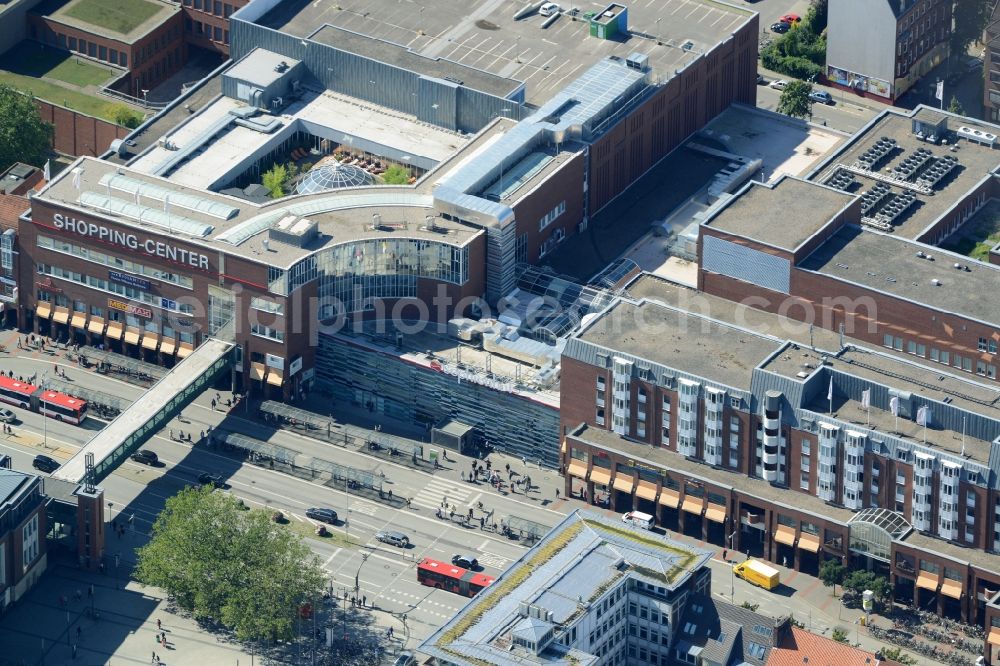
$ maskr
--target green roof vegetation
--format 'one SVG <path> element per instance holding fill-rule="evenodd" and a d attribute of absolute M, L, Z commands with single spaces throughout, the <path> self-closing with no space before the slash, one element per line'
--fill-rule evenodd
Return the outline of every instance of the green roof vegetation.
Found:
<path fill-rule="evenodd" d="M 29 41 L 24 41 L 8 51 L 0 59 L 0 68 L 9 72 L 29 77 L 55 79 L 72 85 L 81 87 L 102 85 L 117 74 L 116 70 L 108 66 L 101 66 L 67 52 Z"/>
<path fill-rule="evenodd" d="M 0 71 L 0 83 L 5 83 L 19 90 L 33 94 L 37 98 L 90 115 L 101 117 L 109 104 L 108 100 L 102 99 L 79 92 L 45 80 L 26 76 L 6 71 Z"/>
<path fill-rule="evenodd" d="M 161 6 L 147 0 L 80 0 L 65 11 L 63 15 L 116 32 L 122 35 L 128 35 L 140 25 L 160 11 Z"/>

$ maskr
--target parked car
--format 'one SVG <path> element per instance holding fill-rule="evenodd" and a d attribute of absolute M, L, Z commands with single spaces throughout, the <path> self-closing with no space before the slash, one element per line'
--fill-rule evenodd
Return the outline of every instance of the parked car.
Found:
<path fill-rule="evenodd" d="M 379 531 L 375 536 L 378 541 L 392 545 L 401 548 L 405 548 L 409 546 L 410 542 L 406 535 L 397 531 Z"/>
<path fill-rule="evenodd" d="M 133 461 L 147 465 L 154 466 L 158 464 L 158 455 L 151 451 L 146 449 L 140 449 L 131 455 L 130 457 Z"/>
<path fill-rule="evenodd" d="M 198 482 L 203 485 L 211 485 L 216 488 L 224 488 L 225 484 L 221 476 L 221 475 L 206 472 L 198 475 Z"/>
<path fill-rule="evenodd" d="M 40 454 L 35 456 L 32 465 L 35 469 L 48 473 L 52 472 L 59 468 L 59 463 L 51 457 Z"/>
<path fill-rule="evenodd" d="M 771 24 L 770 31 L 780 34 L 786 33 L 791 28 L 791 24 L 784 22 L 778 22 Z"/>
<path fill-rule="evenodd" d="M 833 104 L 834 101 L 830 93 L 824 90 L 813 90 L 809 95 L 809 99 L 815 103 L 828 104 Z"/>
<path fill-rule="evenodd" d="M 16 415 L 13 411 L 9 409 L 4 407 L 0 407 L 0 422 L 7 423 L 16 423 L 18 420 Z"/>
<path fill-rule="evenodd" d="M 551 2 L 547 2 L 539 8 L 539 14 L 546 17 L 550 16 L 560 11 L 560 7 L 558 4 Z"/>
<path fill-rule="evenodd" d="M 768 87 L 778 90 L 783 90 L 788 84 L 787 80 L 778 79 L 771 82 Z"/>
<path fill-rule="evenodd" d="M 801 21 L 801 17 L 799 15 L 792 13 L 787 13 L 779 18 L 777 22 L 781 22 L 790 24 L 797 23 Z"/>
<path fill-rule="evenodd" d="M 767 83 L 765 78 L 762 74 L 758 73 L 757 74 L 757 84 L 760 85 Z"/>
<path fill-rule="evenodd" d="M 336 524 L 338 516 L 336 511 L 330 508 L 312 507 L 306 510 L 306 516 L 311 519 L 327 523 L 332 525 Z"/>
<path fill-rule="evenodd" d="M 479 564 L 476 558 L 469 555 L 454 554 L 451 560 L 451 563 L 456 566 L 472 570 L 475 570 L 479 568 Z"/>
<path fill-rule="evenodd" d="M 393 663 L 393 666 L 414 666 L 417 662 L 413 655 L 408 651 L 404 651 L 399 654 Z"/>

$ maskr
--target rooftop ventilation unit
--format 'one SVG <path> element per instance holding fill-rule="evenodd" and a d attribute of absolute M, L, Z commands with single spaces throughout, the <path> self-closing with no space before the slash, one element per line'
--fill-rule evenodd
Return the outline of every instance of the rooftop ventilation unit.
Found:
<path fill-rule="evenodd" d="M 995 134 L 966 126 L 961 126 L 957 131 L 957 135 L 965 139 L 993 147 L 999 137 Z"/>
<path fill-rule="evenodd" d="M 640 71 L 647 71 L 649 58 L 646 54 L 635 52 L 626 57 L 626 67 Z"/>

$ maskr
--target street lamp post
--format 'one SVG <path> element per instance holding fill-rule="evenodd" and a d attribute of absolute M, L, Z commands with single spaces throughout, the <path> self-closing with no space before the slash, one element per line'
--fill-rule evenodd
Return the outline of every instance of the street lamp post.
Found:
<path fill-rule="evenodd" d="M 149 90 L 147 89 L 142 89 L 144 108 L 148 108 L 148 97 Z"/>

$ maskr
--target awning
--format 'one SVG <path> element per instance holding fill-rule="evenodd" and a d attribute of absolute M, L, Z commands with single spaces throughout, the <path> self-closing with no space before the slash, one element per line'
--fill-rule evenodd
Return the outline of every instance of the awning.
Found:
<path fill-rule="evenodd" d="M 590 481 L 598 485 L 607 486 L 611 480 L 611 474 L 609 469 L 598 467 L 596 466 L 591 470 Z"/>
<path fill-rule="evenodd" d="M 178 358 L 183 359 L 190 355 L 194 350 L 194 346 L 190 343 L 184 342 L 180 342 L 177 349 L 176 354 Z"/>
<path fill-rule="evenodd" d="M 53 316 L 53 321 L 57 323 L 64 324 L 68 323 L 70 314 L 68 307 L 56 307 Z"/>
<path fill-rule="evenodd" d="M 123 326 L 120 322 L 112 322 L 114 321 L 108 323 L 107 329 L 105 335 L 109 339 L 117 340 L 121 339 L 124 331 Z"/>
<path fill-rule="evenodd" d="M 996 646 L 1000 646 L 1000 628 L 991 628 L 988 637 L 988 643 Z"/>
<path fill-rule="evenodd" d="M 640 480 L 639 481 L 635 492 L 638 497 L 651 501 L 655 501 L 656 499 L 657 489 L 656 484 L 648 481 Z"/>
<path fill-rule="evenodd" d="M 679 491 L 664 487 L 661 490 L 658 502 L 663 505 L 675 509 L 679 506 L 680 500 Z"/>
<path fill-rule="evenodd" d="M 586 463 L 575 459 L 571 459 L 566 472 L 571 476 L 581 479 L 586 479 L 587 471 L 587 467 Z"/>
<path fill-rule="evenodd" d="M 147 332 L 143 335 L 142 342 L 142 348 L 150 350 L 156 350 L 159 339 L 159 334 L 151 332 Z"/>
<path fill-rule="evenodd" d="M 87 331 L 93 334 L 100 335 L 104 332 L 104 321 L 102 317 L 92 316 L 89 321 L 87 325 Z"/>
<path fill-rule="evenodd" d="M 614 479 L 613 486 L 615 490 L 627 493 L 632 493 L 635 483 L 633 476 L 620 473 L 617 473 Z"/>
<path fill-rule="evenodd" d="M 266 380 L 268 384 L 276 386 L 281 386 L 283 382 L 283 377 L 281 371 L 271 368 L 267 376 Z"/>
<path fill-rule="evenodd" d="M 263 363 L 255 362 L 251 364 L 251 379 L 263 381 L 266 370 Z"/>
<path fill-rule="evenodd" d="M 160 349 L 161 353 L 168 354 L 173 354 L 176 348 L 176 343 L 175 339 L 170 337 L 164 336 L 161 342 Z"/>
<path fill-rule="evenodd" d="M 939 581 L 939 576 L 925 571 L 920 571 L 916 581 L 916 587 L 933 591 L 936 591 Z"/>
<path fill-rule="evenodd" d="M 564 438 L 561 444 L 560 451 L 563 454 L 565 454 L 567 450 L 567 442 Z"/>
<path fill-rule="evenodd" d="M 124 336 L 124 340 L 126 344 L 131 344 L 136 345 L 139 343 L 139 339 L 140 333 L 139 329 L 131 328 L 126 328 Z"/>
<path fill-rule="evenodd" d="M 803 532 L 800 534 L 798 547 L 810 552 L 817 553 L 820 548 L 820 543 L 818 535 Z"/>
<path fill-rule="evenodd" d="M 962 598 L 962 583 L 959 581 L 948 579 L 944 579 L 941 588 L 941 593 L 956 600 Z"/>
<path fill-rule="evenodd" d="M 795 528 L 784 525 L 779 525 L 774 536 L 774 540 L 780 543 L 791 546 L 794 545 L 795 539 Z"/>
<path fill-rule="evenodd" d="M 707 519 L 713 522 L 720 523 L 724 523 L 725 521 L 727 512 L 725 506 L 709 503 L 705 514 Z"/>
<path fill-rule="evenodd" d="M 52 312 L 51 308 L 51 304 L 47 302 L 39 302 L 36 306 L 36 316 L 42 319 L 49 319 Z"/>
<path fill-rule="evenodd" d="M 689 513 L 700 515 L 704 506 L 703 498 L 689 496 L 691 497 L 685 497 L 682 506 L 682 510 Z"/>
<path fill-rule="evenodd" d="M 86 328 L 86 313 L 82 312 L 74 312 L 71 319 L 71 326 L 75 328 L 84 329 Z"/>

